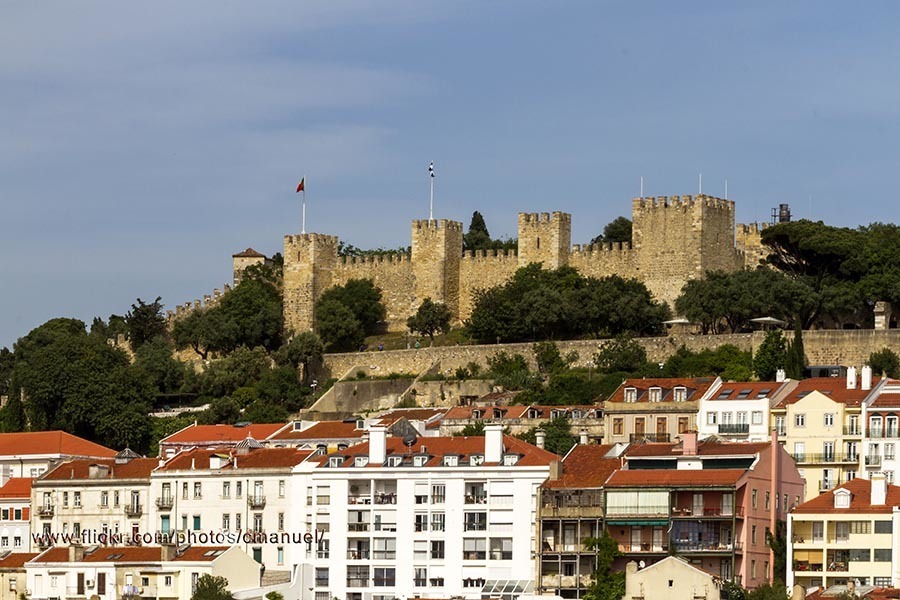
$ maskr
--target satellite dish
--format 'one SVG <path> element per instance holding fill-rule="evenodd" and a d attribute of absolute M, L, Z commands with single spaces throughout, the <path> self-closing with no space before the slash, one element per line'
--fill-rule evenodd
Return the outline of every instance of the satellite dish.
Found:
<path fill-rule="evenodd" d="M 414 432 L 410 432 L 403 436 L 403 442 L 409 449 L 417 442 L 417 436 Z"/>
<path fill-rule="evenodd" d="M 638 566 L 641 570 L 642 569 L 644 568 L 646 563 L 644 562 L 646 561 L 642 560 L 640 562 L 639 560 Z"/>

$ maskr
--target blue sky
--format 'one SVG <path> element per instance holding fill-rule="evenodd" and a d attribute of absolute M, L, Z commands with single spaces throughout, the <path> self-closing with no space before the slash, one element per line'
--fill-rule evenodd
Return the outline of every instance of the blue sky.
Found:
<path fill-rule="evenodd" d="M 573 213 L 573 243 L 587 242 L 617 215 L 628 215 L 642 175 L 647 196 L 695 193 L 701 171 L 706 193 L 723 195 L 725 178 L 740 221 L 767 220 L 770 207 L 789 201 L 795 215 L 847 226 L 894 220 L 893 178 L 898 160 L 900 36 L 895 35 L 900 9 L 896 3 L 557 2 L 407 1 L 388 2 L 4 2 L 0 10 L 0 346 L 9 346 L 32 328 L 55 316 L 91 317 L 125 313 L 135 299 L 161 296 L 168 307 L 199 297 L 230 280 L 230 254 L 251 246 L 267 254 L 280 250 L 283 233 L 300 232 L 300 207 L 294 187 L 304 173 L 308 183 L 307 230 L 334 234 L 359 247 L 408 246 L 410 220 L 428 216 L 428 161 L 436 164 L 435 216 L 469 222 L 473 210 L 481 210 L 493 236 L 515 236 L 516 212 L 564 210 Z"/>

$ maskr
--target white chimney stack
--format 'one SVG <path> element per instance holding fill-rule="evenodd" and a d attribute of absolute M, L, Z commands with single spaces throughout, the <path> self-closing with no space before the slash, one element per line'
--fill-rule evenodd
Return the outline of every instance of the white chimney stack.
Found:
<path fill-rule="evenodd" d="M 503 425 L 496 423 L 485 424 L 484 432 L 485 436 L 485 441 L 484 460 L 488 463 L 498 463 L 501 461 L 503 449 Z"/>
<path fill-rule="evenodd" d="M 846 385 L 847 389 L 855 389 L 857 385 L 857 372 L 856 367 L 852 366 L 847 369 L 847 383 Z"/>
<path fill-rule="evenodd" d="M 871 476 L 871 493 L 870 504 L 874 506 L 881 506 L 886 504 L 886 479 L 884 473 L 876 473 Z"/>
<path fill-rule="evenodd" d="M 862 367 L 861 388 L 863 390 L 870 390 L 872 386 L 872 369 L 868 364 Z"/>
<path fill-rule="evenodd" d="M 535 444 L 538 448 L 545 449 L 545 440 L 546 434 L 543 429 L 537 429 L 535 432 Z"/>
<path fill-rule="evenodd" d="M 781 383 L 783 383 L 786 379 L 786 373 L 784 369 L 783 368 L 779 368 L 776 372 L 776 382 Z"/>
<path fill-rule="evenodd" d="M 583 445 L 587 445 L 589 442 L 589 438 L 588 433 L 586 429 L 581 429 L 580 433 L 579 444 Z"/>
<path fill-rule="evenodd" d="M 374 465 L 379 465 L 384 463 L 386 459 L 386 446 L 387 428 L 381 425 L 369 427 L 369 464 Z"/>

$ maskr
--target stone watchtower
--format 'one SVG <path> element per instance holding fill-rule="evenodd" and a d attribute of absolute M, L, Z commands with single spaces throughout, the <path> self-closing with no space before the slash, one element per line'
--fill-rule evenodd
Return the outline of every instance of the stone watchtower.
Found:
<path fill-rule="evenodd" d="M 313 310 L 315 301 L 322 293 L 333 285 L 333 274 L 338 262 L 338 236 L 311 233 L 284 236 L 284 313 L 286 329 L 295 333 L 314 329 L 314 314 Z"/>
<path fill-rule="evenodd" d="M 556 211 L 552 213 L 518 213 L 518 250 L 519 266 L 524 266 L 530 263 L 538 262 L 543 263 L 543 267 L 549 269 L 555 269 L 568 264 L 571 247 L 571 214 Z"/>
<path fill-rule="evenodd" d="M 440 220 L 416 220 L 412 222 L 412 243 L 411 258 L 415 287 L 414 306 L 410 307 L 412 315 L 424 299 L 430 298 L 435 302 L 441 302 L 447 305 L 453 315 L 458 315 L 459 307 L 460 275 L 460 263 L 462 251 L 462 222 L 442 219 Z"/>
<path fill-rule="evenodd" d="M 263 265 L 270 261 L 264 254 L 260 253 L 252 248 L 247 248 L 246 250 L 232 255 L 233 263 L 233 286 L 237 287 L 241 281 L 244 271 L 249 267 L 255 265 Z"/>

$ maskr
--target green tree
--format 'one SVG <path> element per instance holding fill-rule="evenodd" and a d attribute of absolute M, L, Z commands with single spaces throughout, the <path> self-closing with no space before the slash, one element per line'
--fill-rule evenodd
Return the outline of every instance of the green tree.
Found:
<path fill-rule="evenodd" d="M 447 333 L 450 329 L 451 312 L 445 304 L 432 302 L 431 298 L 425 298 L 415 314 L 407 319 L 407 326 L 410 331 L 414 333 L 429 336 L 432 346 L 434 341 L 434 335 L 437 333 Z"/>
<path fill-rule="evenodd" d="M 621 372 L 635 372 L 644 368 L 647 364 L 647 354 L 643 347 L 634 340 L 626 336 L 620 336 L 606 342 L 594 357 L 593 361 L 599 371 L 606 373 Z"/>
<path fill-rule="evenodd" d="M 335 301 L 341 303 L 351 312 L 362 328 L 365 335 L 372 335 L 378 332 L 383 326 L 386 310 L 382 302 L 382 292 L 370 279 L 350 279 L 342 286 L 335 286 L 325 291 L 316 303 L 315 312 L 317 321 L 320 317 L 319 312 L 320 304 L 327 304 Z"/>
<path fill-rule="evenodd" d="M 625 593 L 625 575 L 623 571 L 613 572 L 612 567 L 614 560 L 621 555 L 616 542 L 605 529 L 600 538 L 585 539 L 585 544 L 596 551 L 596 568 L 592 575 L 592 581 L 583 596 L 584 600 L 621 600 Z"/>
<path fill-rule="evenodd" d="M 228 581 L 225 577 L 219 576 L 214 576 L 207 574 L 203 574 L 198 580 L 193 594 L 190 600 L 233 600 L 233 595 L 228 589 Z"/>
<path fill-rule="evenodd" d="M 355 351 L 363 342 L 365 338 L 365 330 L 350 308 L 336 298 L 323 298 L 316 302 L 316 328 L 324 344 L 325 349 L 330 352 Z"/>
<path fill-rule="evenodd" d="M 18 396 L 13 396 L 8 401 L 6 405 L 0 409 L 0 432 L 6 433 L 13 432 L 21 432 L 27 430 L 27 419 L 24 406 L 21 400 Z"/>
<path fill-rule="evenodd" d="M 604 227 L 603 234 L 592 239 L 590 243 L 595 244 L 630 243 L 632 240 L 632 221 L 621 215 L 609 223 Z"/>
<path fill-rule="evenodd" d="M 534 354 L 539 373 L 546 376 L 563 371 L 568 368 L 569 364 L 562 356 L 556 343 L 550 341 L 546 342 L 537 342 L 532 345 L 532 350 Z"/>
<path fill-rule="evenodd" d="M 196 309 L 176 320 L 173 327 L 173 339 L 178 349 L 190 348 L 205 361 L 210 351 L 222 347 L 221 334 L 225 332 L 226 327 L 222 312 L 209 309 Z"/>
<path fill-rule="evenodd" d="M 203 396 L 210 398 L 219 398 L 232 395 L 237 390 L 242 387 L 251 387 L 261 380 L 271 367 L 271 361 L 263 347 L 252 348 L 240 347 L 228 356 L 211 362 L 206 367 L 199 379 L 199 389 L 195 390 Z"/>
<path fill-rule="evenodd" d="M 780 582 L 785 581 L 787 575 L 786 571 L 787 549 L 786 522 L 782 520 L 777 520 L 774 532 L 767 529 L 766 534 L 766 543 L 771 548 L 774 557 L 773 564 L 773 580 Z"/>
<path fill-rule="evenodd" d="M 288 421 L 289 413 L 285 406 L 261 400 L 256 400 L 244 409 L 242 416 L 243 420 L 249 421 L 255 423 L 276 423 Z"/>
<path fill-rule="evenodd" d="M 453 434 L 456 437 L 466 436 L 477 437 L 484 436 L 484 421 L 479 421 L 474 423 L 470 423 L 464 426 L 463 429 Z"/>
<path fill-rule="evenodd" d="M 185 365 L 174 358 L 172 344 L 165 338 L 160 336 L 140 346 L 135 352 L 134 365 L 138 372 L 143 372 L 159 394 L 170 394 L 178 391 L 184 381 Z"/>
<path fill-rule="evenodd" d="M 0 395 L 7 395 L 10 387 L 13 369 L 15 364 L 15 359 L 13 354 L 8 348 L 4 347 L 0 349 Z"/>
<path fill-rule="evenodd" d="M 280 593 L 275 591 L 271 591 L 266 594 L 265 597 L 266 600 L 284 600 L 284 596 Z"/>
<path fill-rule="evenodd" d="M 802 331 L 799 326 L 795 328 L 793 341 L 787 345 L 784 365 L 786 376 L 792 379 L 799 380 L 803 378 L 803 373 L 806 366 L 805 354 L 803 342 Z"/>
<path fill-rule="evenodd" d="M 132 304 L 132 309 L 125 315 L 125 323 L 128 329 L 128 335 L 132 348 L 136 350 L 146 343 L 160 336 L 165 337 L 167 332 L 161 297 L 158 296 L 152 303 L 147 303 L 138 297 L 137 304 Z"/>
<path fill-rule="evenodd" d="M 568 419 L 565 417 L 557 417 L 538 427 L 534 427 L 516 436 L 517 437 L 532 444 L 536 444 L 536 433 L 538 429 L 542 429 L 545 433 L 545 449 L 561 456 L 565 455 L 577 442 L 576 437 L 571 434 Z"/>
<path fill-rule="evenodd" d="M 789 600 L 790 596 L 784 583 L 779 580 L 771 584 L 766 583 L 746 593 L 746 600 Z"/>
<path fill-rule="evenodd" d="M 309 385 L 302 386 L 297 380 L 296 369 L 289 366 L 285 366 L 266 371 L 254 387 L 258 396 L 261 401 L 282 405 L 289 411 L 295 411 L 305 407 L 307 398 L 311 397 L 311 389 Z"/>
<path fill-rule="evenodd" d="M 241 420 L 241 409 L 237 401 L 230 397 L 216 398 L 212 401 L 207 409 L 198 414 L 197 421 L 202 424 L 233 424 Z"/>
<path fill-rule="evenodd" d="M 781 330 L 774 329 L 768 332 L 753 358 L 753 369 L 758 379 L 762 381 L 771 381 L 775 379 L 777 370 L 785 367 L 786 360 L 787 356 L 786 341 Z"/>
<path fill-rule="evenodd" d="M 479 211 L 474 211 L 472 217 L 467 233 L 463 237 L 463 250 L 481 250 L 490 248 L 492 241 L 483 217 Z"/>
<path fill-rule="evenodd" d="M 296 370 L 302 368 L 302 383 L 307 383 L 310 376 L 310 365 L 321 360 L 324 352 L 324 346 L 319 336 L 312 332 L 302 332 L 293 336 L 280 350 L 276 358 L 280 364 L 289 364 Z"/>
<path fill-rule="evenodd" d="M 884 348 L 881 350 L 870 354 L 867 364 L 871 367 L 874 374 L 884 374 L 891 378 L 896 378 L 900 377 L 900 357 L 894 352 L 888 348 Z"/>
<path fill-rule="evenodd" d="M 276 287 L 260 279 L 245 279 L 236 287 L 224 295 L 216 306 L 207 311 L 207 316 L 212 313 L 214 319 L 221 318 L 220 326 L 220 335 L 211 349 L 228 353 L 241 346 L 252 347 L 260 346 L 271 352 L 277 350 L 281 344 L 283 330 L 282 303 L 281 295 Z"/>
<path fill-rule="evenodd" d="M 750 352 L 742 351 L 733 345 L 725 344 L 713 350 L 707 349 L 697 352 L 690 351 L 683 347 L 679 348 L 665 363 L 663 368 L 657 374 L 662 377 L 690 377 L 721 376 L 724 381 L 746 381 L 751 379 L 753 375 L 752 358 Z"/>

